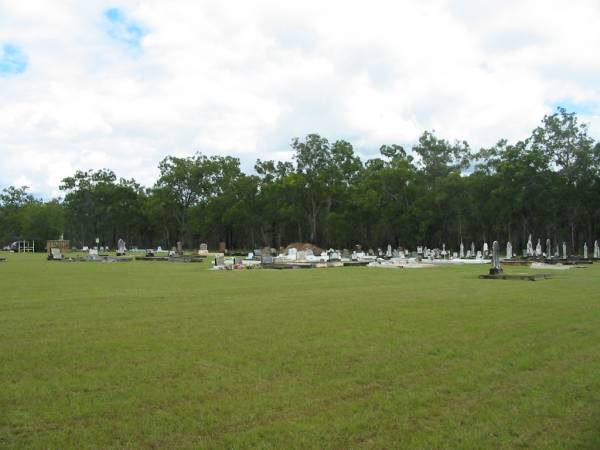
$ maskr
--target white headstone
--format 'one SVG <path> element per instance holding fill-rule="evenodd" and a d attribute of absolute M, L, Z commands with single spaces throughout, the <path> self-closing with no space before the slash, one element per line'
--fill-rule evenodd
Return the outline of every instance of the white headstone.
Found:
<path fill-rule="evenodd" d="M 566 242 L 563 242 L 562 245 L 563 255 L 563 259 L 567 259 L 568 255 L 567 254 L 567 249 Z"/>
<path fill-rule="evenodd" d="M 586 259 L 588 258 L 588 251 L 587 242 L 584 242 L 583 253 L 583 258 Z"/>
<path fill-rule="evenodd" d="M 530 233 L 527 244 L 526 256 L 534 256 L 534 253 L 532 241 L 532 236 Z"/>
<path fill-rule="evenodd" d="M 541 256 L 542 254 L 542 250 L 541 241 L 542 240 L 538 239 L 536 247 L 535 254 L 537 256 Z"/>
<path fill-rule="evenodd" d="M 465 256 L 464 250 L 464 246 L 462 240 L 461 241 L 459 251 L 459 255 L 462 260 Z"/>
<path fill-rule="evenodd" d="M 506 258 L 508 259 L 512 259 L 513 255 L 512 250 L 512 245 L 510 241 L 508 241 L 506 245 Z"/>

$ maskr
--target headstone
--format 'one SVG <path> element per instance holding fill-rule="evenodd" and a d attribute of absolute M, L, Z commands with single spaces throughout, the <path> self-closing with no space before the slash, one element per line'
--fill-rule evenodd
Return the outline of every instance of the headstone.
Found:
<path fill-rule="evenodd" d="M 117 256 L 121 256 L 125 255 L 126 249 L 125 243 L 123 239 L 120 238 L 118 241 L 117 254 Z"/>
<path fill-rule="evenodd" d="M 423 248 L 423 246 L 417 246 L 417 254 L 422 255 L 424 253 Z"/>
<path fill-rule="evenodd" d="M 563 255 L 563 259 L 567 259 L 568 257 L 567 253 L 567 249 L 566 242 L 563 241 L 562 246 Z"/>
<path fill-rule="evenodd" d="M 529 234 L 527 245 L 526 255 L 525 256 L 529 257 L 534 256 L 534 253 L 532 241 L 532 236 L 533 235 Z"/>
<path fill-rule="evenodd" d="M 464 250 L 464 246 L 462 241 L 461 239 L 459 253 L 461 259 L 463 259 L 465 256 Z"/>
<path fill-rule="evenodd" d="M 299 261 L 305 261 L 306 259 L 306 251 L 298 251 L 297 254 L 297 258 L 295 258 Z"/>
<path fill-rule="evenodd" d="M 264 256 L 263 255 L 262 250 L 260 249 L 255 249 L 253 253 L 258 257 Z"/>
<path fill-rule="evenodd" d="M 226 243 L 221 241 L 220 243 L 219 241 L 219 253 L 225 253 L 226 251 Z"/>
<path fill-rule="evenodd" d="M 329 262 L 330 261 L 338 261 L 341 259 L 341 255 L 338 252 L 331 249 L 327 252 Z"/>
<path fill-rule="evenodd" d="M 489 252 L 489 248 L 487 242 L 484 242 L 483 247 L 483 254 L 486 258 L 488 256 Z"/>
<path fill-rule="evenodd" d="M 272 265 L 273 263 L 273 257 L 270 255 L 265 255 L 261 257 L 261 261 L 263 265 Z"/>
<path fill-rule="evenodd" d="M 483 259 L 482 257 L 482 253 L 481 251 L 477 251 L 476 258 L 477 259 Z"/>
<path fill-rule="evenodd" d="M 387 246 L 386 255 L 386 257 L 391 258 L 392 256 L 392 247 L 389 243 Z"/>
<path fill-rule="evenodd" d="M 201 256 L 207 256 L 208 254 L 208 247 L 206 243 L 201 243 L 199 248 L 198 255 Z"/>
<path fill-rule="evenodd" d="M 512 259 L 513 256 L 512 245 L 510 241 L 508 241 L 506 245 L 506 258 L 508 259 Z"/>
<path fill-rule="evenodd" d="M 490 276 L 491 275 L 496 275 L 502 273 L 502 269 L 500 263 L 500 256 L 499 245 L 497 241 L 494 241 L 492 247 L 492 266 L 489 271 Z"/>
<path fill-rule="evenodd" d="M 458 254 L 457 252 L 453 252 L 453 256 L 452 254 L 453 259 L 457 259 L 458 258 Z"/>
<path fill-rule="evenodd" d="M 546 256 L 547 258 L 551 258 L 552 254 L 551 241 L 549 238 L 547 238 L 546 243 Z"/>
<path fill-rule="evenodd" d="M 555 247 L 555 251 L 554 256 L 557 258 L 561 257 L 560 256 L 559 244 L 558 246 L 558 243 Z"/>
<path fill-rule="evenodd" d="M 369 256 L 374 256 L 375 254 L 373 249 L 371 248 L 369 248 L 368 253 Z"/>
<path fill-rule="evenodd" d="M 594 257 L 595 259 L 599 259 L 600 257 L 600 246 L 597 239 L 596 241 L 595 239 L 594 246 Z"/>
<path fill-rule="evenodd" d="M 474 242 L 472 242 L 471 247 L 471 255 L 472 257 L 475 256 L 476 252 L 475 254 L 475 246 Z"/>
<path fill-rule="evenodd" d="M 293 260 L 297 260 L 298 252 L 299 251 L 295 248 L 293 247 L 288 249 L 287 258 Z"/>
<path fill-rule="evenodd" d="M 586 259 L 588 258 L 588 251 L 587 242 L 584 242 L 583 251 L 583 258 Z"/>
<path fill-rule="evenodd" d="M 442 257 L 445 257 L 447 254 L 445 246 L 445 243 L 443 243 L 443 248 L 441 253 L 440 253 Z"/>
<path fill-rule="evenodd" d="M 346 259 L 350 259 L 352 255 L 351 254 L 349 250 L 350 249 L 343 249 L 342 252 L 342 258 Z"/>
<path fill-rule="evenodd" d="M 182 243 L 181 241 L 177 241 L 177 250 L 176 250 L 178 255 L 183 255 L 183 248 Z"/>
<path fill-rule="evenodd" d="M 536 245 L 535 256 L 540 257 L 538 256 L 542 256 L 542 252 L 541 239 L 538 238 L 537 244 Z"/>
<path fill-rule="evenodd" d="M 472 257 L 471 252 L 471 250 L 467 250 L 466 258 L 470 258 Z"/>
<path fill-rule="evenodd" d="M 219 255 L 215 257 L 214 264 L 216 266 L 223 266 L 224 264 L 224 256 L 220 255 Z"/>

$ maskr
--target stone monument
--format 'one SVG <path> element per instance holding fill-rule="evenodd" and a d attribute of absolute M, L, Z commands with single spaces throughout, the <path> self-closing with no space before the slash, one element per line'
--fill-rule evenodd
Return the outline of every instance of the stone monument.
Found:
<path fill-rule="evenodd" d="M 506 258 L 508 259 L 512 259 L 513 255 L 512 250 L 512 245 L 510 241 L 508 241 L 506 245 Z"/>
<path fill-rule="evenodd" d="M 532 240 L 532 235 L 530 234 L 528 238 L 526 254 L 527 257 L 535 256 L 534 255 Z"/>
<path fill-rule="evenodd" d="M 491 275 L 497 275 L 502 273 L 503 271 L 500 264 L 500 258 L 499 245 L 497 241 L 494 241 L 492 247 L 492 266 L 489 271 L 490 276 Z"/>
<path fill-rule="evenodd" d="M 123 239 L 120 238 L 118 241 L 117 254 L 117 256 L 121 256 L 125 255 L 126 249 L 125 243 Z"/>

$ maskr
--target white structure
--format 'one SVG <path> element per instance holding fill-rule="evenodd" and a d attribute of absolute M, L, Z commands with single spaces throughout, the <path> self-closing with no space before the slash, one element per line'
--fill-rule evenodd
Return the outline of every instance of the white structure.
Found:
<path fill-rule="evenodd" d="M 17 247 L 18 253 L 24 253 L 29 252 L 34 253 L 35 251 L 35 241 L 30 241 L 25 240 L 21 241 L 17 241 Z"/>
<path fill-rule="evenodd" d="M 530 233 L 527 244 L 526 256 L 534 256 L 533 246 L 532 241 L 532 236 Z"/>

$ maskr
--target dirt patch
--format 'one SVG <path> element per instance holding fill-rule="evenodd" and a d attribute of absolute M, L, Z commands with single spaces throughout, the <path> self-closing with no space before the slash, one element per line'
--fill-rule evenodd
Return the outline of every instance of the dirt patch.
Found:
<path fill-rule="evenodd" d="M 309 243 L 304 243 L 296 242 L 288 245 L 285 249 L 286 253 L 290 248 L 295 248 L 300 251 L 312 250 L 315 255 L 320 255 L 323 251 L 321 248 L 313 244 Z"/>

